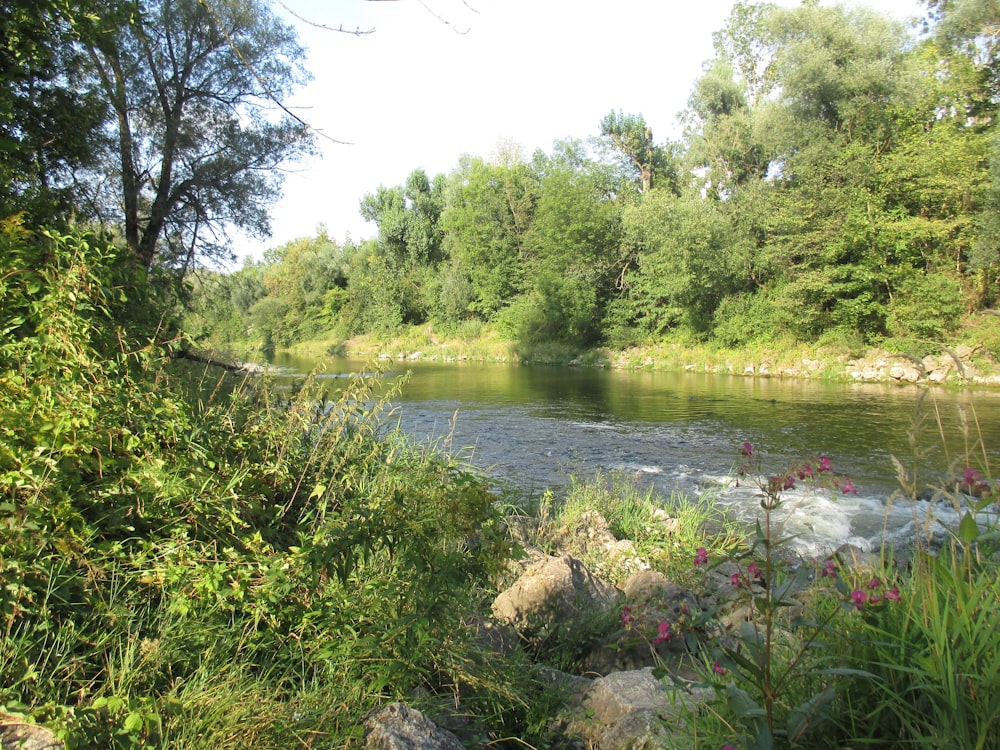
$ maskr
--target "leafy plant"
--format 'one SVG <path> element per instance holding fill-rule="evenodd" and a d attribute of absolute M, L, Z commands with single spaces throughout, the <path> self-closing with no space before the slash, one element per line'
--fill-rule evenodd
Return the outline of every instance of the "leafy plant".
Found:
<path fill-rule="evenodd" d="M 847 492 L 857 492 L 849 478 L 835 477 L 829 457 L 801 463 L 779 474 L 768 476 L 761 473 L 759 457 L 750 443 L 742 444 L 739 476 L 758 483 L 762 513 L 747 549 L 730 557 L 736 568 L 729 580 L 749 613 L 739 628 L 737 645 L 718 644 L 714 646 L 711 677 L 727 698 L 726 719 L 745 747 L 763 750 L 780 746 L 796 746 L 817 734 L 818 728 L 828 720 L 837 695 L 836 682 L 848 677 L 868 677 L 864 670 L 842 666 L 828 647 L 833 624 L 843 612 L 842 602 L 848 607 L 866 603 L 868 594 L 841 589 L 832 606 L 807 608 L 802 605 L 808 583 L 816 572 L 810 565 L 793 565 L 781 552 L 787 542 L 773 516 L 785 501 L 783 494 L 800 482 L 810 482 Z M 839 579 L 834 561 L 829 559 L 820 572 L 820 578 Z M 700 548 L 695 558 L 695 566 L 709 564 L 707 552 Z M 898 589 L 886 599 L 899 600 Z"/>

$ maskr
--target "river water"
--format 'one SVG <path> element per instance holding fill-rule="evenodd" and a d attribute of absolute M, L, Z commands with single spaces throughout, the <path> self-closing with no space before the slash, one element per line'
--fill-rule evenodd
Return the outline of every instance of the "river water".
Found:
<path fill-rule="evenodd" d="M 678 491 L 692 495 L 710 491 L 735 514 L 748 519 L 759 513 L 760 492 L 751 481 L 735 481 L 743 442 L 752 443 L 764 473 L 776 474 L 802 461 L 827 456 L 838 475 L 850 477 L 858 494 L 829 493 L 804 484 L 784 494 L 785 532 L 798 535 L 794 544 L 802 554 L 820 557 L 846 541 L 870 549 L 885 541 L 908 538 L 927 521 L 951 526 L 962 511 L 947 499 L 908 500 L 900 497 L 895 458 L 922 491 L 953 484 L 967 467 L 1000 478 L 1000 391 L 987 389 L 957 390 L 883 384 L 831 384 L 807 381 L 704 374 L 486 364 L 409 362 L 393 364 L 385 378 L 411 373 L 391 416 L 414 441 L 444 446 L 498 481 L 532 492 L 564 486 L 572 476 L 584 478 L 599 472 L 624 472 L 665 495 Z M 365 362 L 336 359 L 313 360 L 279 355 L 273 363 L 282 377 L 295 377 L 318 368 L 327 379 L 365 370 Z"/>

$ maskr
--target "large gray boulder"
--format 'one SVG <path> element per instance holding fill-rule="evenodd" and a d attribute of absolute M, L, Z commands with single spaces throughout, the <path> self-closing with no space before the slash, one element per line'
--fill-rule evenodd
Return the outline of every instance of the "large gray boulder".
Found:
<path fill-rule="evenodd" d="M 64 745 L 51 731 L 44 727 L 27 723 L 15 716 L 0 712 L 0 750 L 64 750 Z"/>
<path fill-rule="evenodd" d="M 711 689 L 672 686 L 668 677 L 661 681 L 654 676 L 652 668 L 611 673 L 594 681 L 583 698 L 584 715 L 568 725 L 571 733 L 583 738 L 587 746 L 599 750 L 650 750 L 676 747 L 673 740 L 674 730 L 683 726 L 690 712 L 698 710 L 700 704 L 715 699 Z"/>
<path fill-rule="evenodd" d="M 392 703 L 370 712 L 364 721 L 366 750 L 464 750 L 463 746 L 451 732 L 438 727 L 421 713 L 401 703 Z"/>
<path fill-rule="evenodd" d="M 569 555 L 549 557 L 531 566 L 512 587 L 498 595 L 491 608 L 496 618 L 513 626 L 522 634 L 530 637 L 558 626 L 566 632 L 571 632 L 577 627 L 590 624 L 596 616 L 609 613 L 617 607 L 623 595 L 618 589 L 594 576 L 581 561 Z"/>

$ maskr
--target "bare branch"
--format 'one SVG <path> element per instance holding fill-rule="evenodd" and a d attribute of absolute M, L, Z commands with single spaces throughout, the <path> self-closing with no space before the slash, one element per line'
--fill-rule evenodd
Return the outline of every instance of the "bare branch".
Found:
<path fill-rule="evenodd" d="M 419 4 L 430 14 L 439 21 L 447 26 L 453 31 L 458 34 L 466 34 L 471 30 L 467 27 L 464 31 L 457 28 L 454 24 L 435 12 L 422 0 L 418 0 Z"/>
<path fill-rule="evenodd" d="M 375 33 L 375 29 L 363 30 L 359 28 L 353 31 L 343 29 L 342 23 L 336 28 L 331 26 L 313 21 L 304 17 L 291 9 L 286 3 L 281 0 L 275 0 L 287 13 L 306 24 L 320 29 L 357 36 L 370 35 Z M 397 1 L 395 0 L 367 0 L 370 1 Z"/>
<path fill-rule="evenodd" d="M 290 117 L 308 130 L 334 143 L 341 145 L 354 145 L 353 143 L 332 138 L 291 111 L 270 88 L 266 82 L 254 67 L 246 60 L 222 23 L 211 3 L 206 0 L 198 0 L 216 20 L 230 47 L 242 63 L 256 80 L 268 98 Z"/>

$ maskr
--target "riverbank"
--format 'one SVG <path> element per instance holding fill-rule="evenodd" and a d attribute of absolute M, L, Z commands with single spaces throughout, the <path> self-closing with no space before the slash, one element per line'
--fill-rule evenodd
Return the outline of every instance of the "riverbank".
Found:
<path fill-rule="evenodd" d="M 484 362 L 603 367 L 620 369 L 680 371 L 762 377 L 817 379 L 826 382 L 868 382 L 1000 387 L 1000 358 L 985 344 L 931 345 L 923 355 L 881 348 L 859 349 L 845 346 L 811 345 L 789 342 L 780 346 L 735 349 L 685 342 L 652 343 L 618 350 L 603 347 L 581 350 L 563 345 L 523 347 L 483 327 L 476 336 L 466 338 L 441 335 L 428 326 L 420 326 L 388 339 L 367 335 L 344 339 L 321 339 L 298 343 L 288 348 L 289 353 L 400 361 Z"/>

